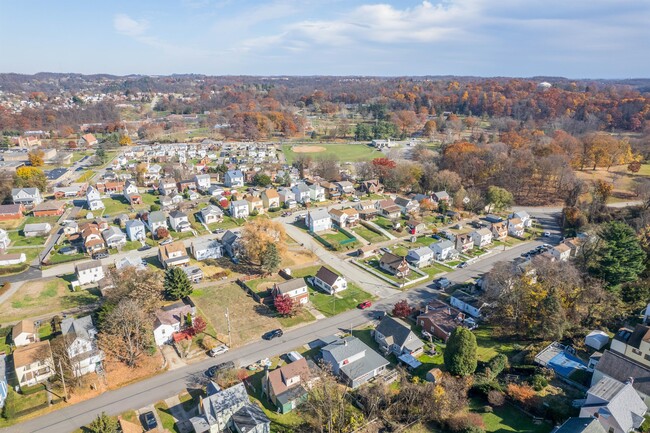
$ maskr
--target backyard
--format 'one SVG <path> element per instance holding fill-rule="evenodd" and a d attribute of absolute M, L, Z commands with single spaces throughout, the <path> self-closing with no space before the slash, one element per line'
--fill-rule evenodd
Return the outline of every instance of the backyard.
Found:
<path fill-rule="evenodd" d="M 481 400 L 473 399 L 470 402 L 471 411 L 479 413 L 483 419 L 486 432 L 494 432 L 503 433 L 507 432 L 528 433 L 547 433 L 553 428 L 549 423 L 543 422 L 535 423 L 531 417 L 508 403 L 500 407 L 494 407 L 492 413 L 487 413 L 482 411 L 484 404 Z"/>
<path fill-rule="evenodd" d="M 377 243 L 389 240 L 388 238 L 382 234 L 373 231 L 363 226 L 358 226 L 352 230 L 352 231 L 360 237 L 371 243 Z"/>

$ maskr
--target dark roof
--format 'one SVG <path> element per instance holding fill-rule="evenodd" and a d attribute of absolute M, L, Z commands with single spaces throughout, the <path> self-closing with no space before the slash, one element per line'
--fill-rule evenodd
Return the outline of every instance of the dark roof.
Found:
<path fill-rule="evenodd" d="M 381 257 L 380 262 L 389 265 L 393 265 L 397 266 L 403 262 L 404 258 L 405 257 L 398 256 L 389 252 L 385 252 L 383 256 Z"/>
<path fill-rule="evenodd" d="M 637 324 L 634 329 L 627 342 L 627 344 L 633 347 L 639 349 L 641 341 L 647 341 L 650 336 L 650 327 L 642 324 Z"/>
<path fill-rule="evenodd" d="M 245 433 L 258 431 L 257 426 L 266 424 L 270 424 L 270 421 L 261 408 L 255 404 L 251 403 L 244 404 L 245 405 L 232 415 L 231 419 L 236 426 L 237 430 L 242 433 Z"/>
<path fill-rule="evenodd" d="M 229 230 L 222 236 L 221 241 L 221 243 L 225 245 L 228 244 L 233 244 L 240 237 L 238 232 L 233 232 Z"/>
<path fill-rule="evenodd" d="M 13 214 L 20 213 L 21 211 L 21 204 L 8 204 L 6 205 L 0 205 L 0 214 Z"/>
<path fill-rule="evenodd" d="M 613 378 L 622 382 L 626 382 L 629 378 L 633 378 L 633 385 L 634 389 L 646 395 L 650 395 L 650 370 L 649 368 L 637 363 L 626 357 L 610 350 L 606 350 L 603 354 L 595 369 L 605 375 Z"/>
<path fill-rule="evenodd" d="M 632 330 L 628 328 L 620 328 L 614 336 L 613 339 L 619 341 L 623 342 L 627 344 L 627 343 L 631 337 L 633 330 Z"/>
<path fill-rule="evenodd" d="M 564 422 L 554 433 L 606 433 L 606 431 L 600 422 L 596 418 L 578 417 L 573 417 Z"/>
<path fill-rule="evenodd" d="M 375 331 L 383 335 L 389 344 L 395 344 L 398 346 L 403 347 L 408 341 L 408 337 L 412 332 L 408 324 L 400 319 L 385 315 L 381 320 Z M 417 337 L 413 337 L 417 340 Z"/>
<path fill-rule="evenodd" d="M 316 278 L 317 278 L 323 281 L 329 285 L 332 286 L 336 281 L 339 277 L 340 276 L 328 268 L 324 266 L 322 266 L 318 271 L 316 274 Z"/>

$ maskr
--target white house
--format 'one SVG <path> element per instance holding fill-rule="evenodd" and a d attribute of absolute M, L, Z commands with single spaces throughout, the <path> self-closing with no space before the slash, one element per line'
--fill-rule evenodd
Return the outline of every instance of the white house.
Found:
<path fill-rule="evenodd" d="M 272 291 L 273 297 L 280 296 L 288 296 L 298 304 L 302 305 L 307 303 L 309 300 L 309 295 L 307 285 L 303 278 L 295 278 L 284 282 L 274 284 Z"/>
<path fill-rule="evenodd" d="M 11 194 L 12 192 L 12 199 L 14 204 L 22 204 L 26 206 L 34 206 L 41 203 L 43 200 L 39 190 L 36 188 L 13 188 Z"/>
<path fill-rule="evenodd" d="M 103 279 L 105 276 L 104 270 L 100 260 L 92 260 L 85 262 L 79 263 L 75 265 L 75 270 L 78 282 L 81 285 L 96 283 Z"/>
<path fill-rule="evenodd" d="M 126 231 L 128 237 L 130 241 L 138 240 L 142 240 L 146 238 L 145 225 L 141 220 L 137 219 L 135 220 L 131 220 L 127 221 L 125 225 Z"/>
<path fill-rule="evenodd" d="M 199 215 L 201 219 L 205 224 L 209 224 L 218 222 L 223 219 L 223 211 L 219 207 L 212 205 L 208 205 L 199 211 Z"/>
<path fill-rule="evenodd" d="M 326 198 L 325 193 L 325 189 L 321 186 L 315 183 L 309 186 L 309 195 L 310 201 L 316 202 L 320 202 L 325 201 Z"/>
<path fill-rule="evenodd" d="M 236 201 L 231 201 L 230 206 L 230 213 L 233 218 L 245 218 L 249 216 L 249 208 L 247 200 L 234 200 Z"/>
<path fill-rule="evenodd" d="M 22 320 L 12 327 L 12 343 L 15 347 L 19 347 L 28 345 L 39 341 L 39 336 L 36 330 L 35 325 L 33 320 Z"/>
<path fill-rule="evenodd" d="M 483 248 L 492 243 L 492 233 L 488 228 L 483 228 L 471 232 L 470 235 L 473 240 L 476 247 Z"/>
<path fill-rule="evenodd" d="M 187 214 L 177 210 L 169 212 L 169 222 L 172 229 L 177 232 L 191 231 L 191 225 L 188 218 Z"/>
<path fill-rule="evenodd" d="M 479 298 L 461 290 L 456 290 L 450 298 L 450 304 L 454 307 L 461 311 L 466 313 L 475 318 L 479 318 L 481 315 L 481 310 L 486 304 L 482 302 Z"/>
<path fill-rule="evenodd" d="M 191 243 L 190 248 L 191 253 L 195 259 L 200 261 L 208 259 L 217 259 L 222 257 L 222 247 L 220 243 L 216 240 L 212 239 L 193 239 Z"/>
<path fill-rule="evenodd" d="M 511 236 L 521 238 L 525 235 L 525 229 L 523 221 L 519 218 L 510 218 L 507 223 L 508 225 L 508 234 Z"/>
<path fill-rule="evenodd" d="M 171 178 L 164 178 L 159 181 L 158 190 L 161 195 L 171 196 L 173 194 L 178 193 L 178 188 L 175 179 Z"/>
<path fill-rule="evenodd" d="M 446 239 L 443 239 L 438 242 L 431 244 L 429 248 L 433 251 L 433 253 L 435 260 L 442 261 L 448 260 L 454 258 L 458 256 L 457 250 L 455 250 L 454 245 L 451 241 Z"/>
<path fill-rule="evenodd" d="M 316 233 L 331 229 L 332 227 L 332 222 L 329 214 L 326 209 L 317 209 L 317 210 L 308 212 L 306 217 L 305 222 L 310 231 Z"/>
<path fill-rule="evenodd" d="M 112 226 L 102 232 L 102 236 L 106 243 L 107 247 L 112 248 L 117 248 L 125 245 L 127 241 L 125 233 L 115 226 Z"/>
<path fill-rule="evenodd" d="M 195 308 L 182 302 L 178 302 L 154 311 L 155 319 L 153 332 L 156 345 L 161 346 L 171 341 L 173 333 L 179 332 L 184 325 L 185 325 L 187 316 L 190 315 L 193 319 L 196 313 Z"/>
<path fill-rule="evenodd" d="M 65 339 L 69 358 L 72 365 L 74 375 L 78 377 L 96 371 L 101 365 L 104 355 L 103 351 L 99 350 L 96 343 L 97 330 L 93 325 L 91 315 L 80 317 L 81 318 L 68 317 L 61 322 L 61 332 Z"/>
<path fill-rule="evenodd" d="M 228 170 L 225 175 L 224 184 L 228 187 L 244 187 L 244 177 L 243 173 L 239 170 Z"/>
<path fill-rule="evenodd" d="M 152 234 L 156 234 L 156 231 L 161 227 L 167 228 L 167 220 L 164 213 L 161 211 L 153 211 L 148 214 L 147 223 L 149 229 Z"/>
<path fill-rule="evenodd" d="M 343 276 L 339 275 L 328 268 L 324 266 L 322 266 L 313 278 L 312 283 L 315 287 L 320 289 L 331 295 L 333 295 L 348 288 L 347 281 Z"/>
<path fill-rule="evenodd" d="M 13 353 L 13 360 L 16 377 L 21 388 L 27 386 L 32 386 L 37 384 L 46 380 L 54 374 L 54 363 L 49 340 L 45 340 L 16 348 Z"/>
<path fill-rule="evenodd" d="M 291 189 L 294 195 L 296 202 L 301 203 L 310 203 L 310 189 L 305 183 L 301 182 L 293 186 Z"/>
<path fill-rule="evenodd" d="M 263 206 L 267 209 L 276 208 L 280 208 L 280 197 L 276 189 L 266 189 L 261 193 L 261 197 L 263 202 Z"/>
<path fill-rule="evenodd" d="M 525 228 L 533 226 L 532 225 L 532 220 L 529 214 L 525 211 L 518 211 L 510 215 L 510 218 L 519 218 L 522 222 Z"/>
<path fill-rule="evenodd" d="M 628 433 L 637 430 L 644 421 L 644 417 L 648 409 L 643 400 L 635 390 L 633 386 L 633 378 L 625 383 L 609 377 L 604 377 L 590 388 L 587 392 L 587 396 L 580 411 L 580 417 L 592 417 L 597 419 L 608 433 Z"/>
<path fill-rule="evenodd" d="M 571 248 L 565 244 L 561 244 L 554 246 L 550 251 L 550 253 L 556 260 L 561 261 L 565 261 L 569 259 L 571 255 Z"/>
<path fill-rule="evenodd" d="M 130 181 L 126 181 L 123 191 L 123 194 L 125 197 L 134 194 L 139 194 L 139 190 L 137 186 L 134 182 Z"/>
<path fill-rule="evenodd" d="M 199 175 L 195 175 L 194 180 L 198 190 L 201 191 L 205 192 L 206 191 L 210 188 L 211 184 L 211 179 L 209 174 L 197 174 Z"/>
<path fill-rule="evenodd" d="M 28 237 L 47 236 L 51 232 L 52 228 L 51 223 L 33 223 L 31 224 L 26 224 L 23 228 L 23 236 Z"/>
<path fill-rule="evenodd" d="M 0 250 L 6 250 L 9 246 L 11 241 L 10 240 L 7 233 L 5 229 L 0 229 Z"/>
<path fill-rule="evenodd" d="M 105 207 L 101 199 L 100 193 L 97 189 L 92 186 L 89 186 L 86 192 L 86 196 L 87 204 L 89 210 L 94 211 L 106 208 Z"/>
<path fill-rule="evenodd" d="M 431 248 L 425 247 L 421 247 L 409 250 L 406 256 L 406 260 L 413 266 L 419 268 L 427 266 L 431 264 L 434 258 L 434 252 Z"/>

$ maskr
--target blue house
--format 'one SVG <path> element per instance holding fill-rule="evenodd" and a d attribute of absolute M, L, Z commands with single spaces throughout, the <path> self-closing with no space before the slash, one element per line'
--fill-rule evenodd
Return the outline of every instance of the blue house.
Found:
<path fill-rule="evenodd" d="M 228 187 L 244 187 L 244 177 L 243 173 L 239 170 L 228 170 L 225 175 L 224 184 Z"/>

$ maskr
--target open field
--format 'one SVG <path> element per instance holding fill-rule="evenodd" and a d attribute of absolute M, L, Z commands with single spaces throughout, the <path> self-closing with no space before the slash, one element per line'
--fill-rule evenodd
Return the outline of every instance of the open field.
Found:
<path fill-rule="evenodd" d="M 377 243 L 389 240 L 388 238 L 382 234 L 373 231 L 363 226 L 358 226 L 351 231 L 360 237 L 371 243 Z"/>
<path fill-rule="evenodd" d="M 383 155 L 383 153 L 370 146 L 363 144 L 321 144 L 312 146 L 310 145 L 298 145 L 294 146 L 286 144 L 281 147 L 289 164 L 291 164 L 299 154 L 306 154 L 313 158 L 334 156 L 339 160 L 353 162 L 370 160 Z"/>
<path fill-rule="evenodd" d="M 650 177 L 650 164 L 642 164 L 640 171 L 636 173 L 629 172 L 626 165 L 615 166 L 611 167 L 609 171 L 604 168 L 599 168 L 595 170 L 587 169 L 583 171 L 576 171 L 576 176 L 580 179 L 592 184 L 597 181 L 600 180 L 613 184 L 613 189 L 608 202 L 612 203 L 616 202 L 637 200 L 638 199 L 634 190 L 637 183 L 641 180 Z M 586 193 L 584 197 L 589 198 L 591 193 Z"/>

